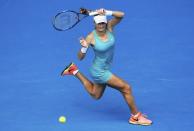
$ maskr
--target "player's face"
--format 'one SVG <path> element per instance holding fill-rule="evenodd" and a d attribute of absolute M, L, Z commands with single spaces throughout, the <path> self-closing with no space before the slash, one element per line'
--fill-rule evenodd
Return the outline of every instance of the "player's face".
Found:
<path fill-rule="evenodd" d="M 107 24 L 103 22 L 101 23 L 96 24 L 96 30 L 100 32 L 102 32 L 106 30 L 106 28 Z"/>

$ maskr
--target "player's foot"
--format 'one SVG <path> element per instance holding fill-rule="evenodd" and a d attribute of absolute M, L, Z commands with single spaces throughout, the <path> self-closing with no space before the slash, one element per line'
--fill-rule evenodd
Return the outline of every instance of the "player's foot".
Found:
<path fill-rule="evenodd" d="M 68 75 L 74 75 L 79 71 L 77 67 L 74 63 L 70 63 L 61 73 L 61 76 Z"/>
<path fill-rule="evenodd" d="M 148 117 L 144 115 L 140 112 L 139 112 L 135 115 L 131 115 L 130 120 L 129 118 L 129 123 L 133 124 L 146 125 L 151 125 L 152 123 L 152 121 L 145 117 Z"/>

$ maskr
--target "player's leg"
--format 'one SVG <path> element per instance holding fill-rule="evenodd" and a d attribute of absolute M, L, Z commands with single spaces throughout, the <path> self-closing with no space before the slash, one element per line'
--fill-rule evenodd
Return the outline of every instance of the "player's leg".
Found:
<path fill-rule="evenodd" d="M 75 76 L 81 81 L 85 88 L 92 97 L 96 99 L 100 99 L 103 94 L 104 90 L 105 90 L 106 86 L 105 84 L 99 84 L 93 83 L 89 80 L 80 72 L 78 72 Z"/>
<path fill-rule="evenodd" d="M 118 77 L 114 75 L 113 74 L 109 80 L 108 80 L 107 84 L 111 87 L 120 91 L 124 97 L 130 109 L 132 114 L 129 120 L 129 123 L 136 124 L 145 125 L 149 125 L 153 122 L 151 120 L 147 119 L 145 115 L 141 114 L 141 112 L 139 112 L 135 104 L 134 99 L 132 95 L 132 90 L 130 85 L 125 82 L 125 81 Z"/>
<path fill-rule="evenodd" d="M 83 85 L 88 92 L 92 97 L 96 99 L 100 99 L 103 94 L 104 90 L 105 90 L 106 86 L 105 84 L 97 84 L 93 83 L 89 80 L 79 71 L 78 70 L 77 66 L 73 63 L 72 63 L 64 69 L 61 74 L 62 76 L 67 75 L 73 75 L 80 80 Z"/>
<path fill-rule="evenodd" d="M 122 94 L 130 109 L 132 114 L 134 114 L 138 113 L 137 107 L 136 107 L 133 96 L 132 95 L 132 90 L 130 85 L 125 82 L 125 81 L 118 77 L 114 75 L 111 76 L 111 77 L 107 82 L 108 85 L 113 88 L 119 90 Z"/>

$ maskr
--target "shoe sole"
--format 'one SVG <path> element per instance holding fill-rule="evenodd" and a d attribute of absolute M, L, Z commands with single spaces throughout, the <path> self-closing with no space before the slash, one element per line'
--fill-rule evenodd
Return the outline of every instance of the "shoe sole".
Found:
<path fill-rule="evenodd" d="M 68 69 L 72 66 L 70 65 L 73 65 L 72 61 L 61 73 L 61 76 L 65 76 L 64 75 L 63 73 L 68 70 L 70 70 Z"/>
<path fill-rule="evenodd" d="M 128 122 L 131 124 L 138 125 L 148 126 L 152 124 L 153 123 L 149 124 L 142 123 L 134 122 L 130 122 L 132 121 Z"/>

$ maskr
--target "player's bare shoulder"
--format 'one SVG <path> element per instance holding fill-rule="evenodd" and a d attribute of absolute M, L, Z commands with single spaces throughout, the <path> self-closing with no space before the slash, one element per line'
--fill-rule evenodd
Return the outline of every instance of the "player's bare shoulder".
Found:
<path fill-rule="evenodd" d="M 86 39 L 87 43 L 92 45 L 93 47 L 94 43 L 94 36 L 93 32 L 91 32 L 87 35 Z"/>

